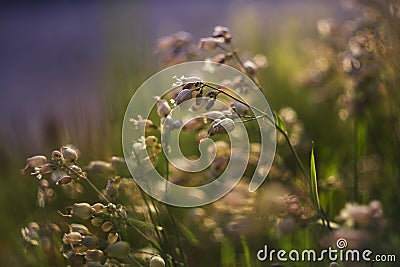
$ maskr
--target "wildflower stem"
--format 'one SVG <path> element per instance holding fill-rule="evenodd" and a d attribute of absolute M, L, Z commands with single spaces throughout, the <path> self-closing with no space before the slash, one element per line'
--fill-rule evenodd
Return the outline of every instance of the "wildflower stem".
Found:
<path fill-rule="evenodd" d="M 135 266 L 144 267 L 144 265 L 142 264 L 136 259 L 131 255 L 129 254 L 128 256 L 130 260 L 136 264 Z"/>
<path fill-rule="evenodd" d="M 166 205 L 166 208 L 171 221 L 174 227 L 175 231 L 175 235 L 177 240 L 180 253 L 183 258 L 184 264 L 184 266 L 189 266 L 188 264 L 186 255 L 183 249 L 183 247 L 180 236 L 178 227 L 177 226 L 175 219 L 168 205 Z M 166 167 L 165 178 L 167 182 L 166 183 L 166 189 L 167 191 L 167 186 L 169 179 L 169 168 L 168 153 L 169 143 L 165 144 L 166 150 L 165 148 L 166 163 Z"/>
<path fill-rule="evenodd" d="M 93 190 L 110 205 L 111 201 L 89 180 L 87 176 L 82 174 L 71 168 L 65 164 L 63 163 L 58 163 L 62 168 L 66 168 L 67 169 L 72 173 L 81 179 L 86 181 Z"/>

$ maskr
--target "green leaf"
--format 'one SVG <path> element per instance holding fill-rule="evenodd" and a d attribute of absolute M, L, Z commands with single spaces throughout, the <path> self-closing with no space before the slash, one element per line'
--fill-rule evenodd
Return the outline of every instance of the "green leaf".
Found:
<path fill-rule="evenodd" d="M 273 111 L 273 113 L 275 120 L 275 125 L 280 131 L 281 129 L 281 131 L 286 133 L 287 131 L 287 129 L 285 123 L 281 117 L 278 113 L 279 112 Z"/>
<path fill-rule="evenodd" d="M 226 267 L 232 267 L 236 266 L 236 263 L 235 250 L 234 246 L 229 239 L 225 238 L 221 244 L 221 265 L 219 266 Z"/>
<path fill-rule="evenodd" d="M 180 223 L 179 222 L 179 227 L 182 229 L 180 229 L 183 234 L 191 244 L 195 246 L 199 244 L 199 240 L 196 237 L 184 224 Z"/>
<path fill-rule="evenodd" d="M 314 149 L 313 147 L 311 151 L 310 168 L 310 172 L 311 184 L 310 182 L 311 187 L 311 191 L 312 197 L 314 204 L 318 210 L 319 213 L 321 211 L 319 198 L 318 189 L 317 176 L 316 172 L 315 159 L 314 153 Z"/>
<path fill-rule="evenodd" d="M 252 267 L 251 256 L 249 247 L 245 237 L 243 236 L 241 236 L 241 243 L 244 254 L 246 265 L 248 267 Z"/>

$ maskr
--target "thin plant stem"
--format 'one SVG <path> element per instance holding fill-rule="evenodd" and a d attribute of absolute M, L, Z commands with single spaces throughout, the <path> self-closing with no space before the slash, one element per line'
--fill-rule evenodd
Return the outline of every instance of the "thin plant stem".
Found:
<path fill-rule="evenodd" d="M 129 256 L 128 256 L 131 261 L 134 262 L 137 266 L 142 267 L 146 267 L 142 264 L 136 259 L 131 255 L 129 253 Z"/>
<path fill-rule="evenodd" d="M 244 105 L 257 111 L 264 115 L 271 123 L 273 123 L 278 130 L 284 137 L 287 143 L 288 144 L 297 164 L 297 165 L 306 181 L 308 181 L 308 176 L 304 166 L 295 148 L 291 142 L 288 134 L 286 130 L 281 128 L 278 124 L 277 125 L 273 119 L 269 115 L 254 107 L 252 107 L 248 104 L 234 96 L 231 95 L 213 86 L 212 88 L 225 95 L 239 102 Z M 240 66 L 246 73 L 248 76 L 254 83 L 265 97 L 266 97 L 264 92 L 262 88 L 256 79 L 249 73 L 245 67 L 243 62 L 238 54 L 235 49 L 232 40 L 230 42 L 230 51 L 223 46 L 219 45 L 217 46 L 225 52 L 228 52 L 232 53 L 234 57 Z M 325 226 L 325 222 L 327 222 L 326 226 L 330 229 L 329 220 L 326 214 L 321 207 L 318 211 L 318 214 L 322 221 Z"/>
<path fill-rule="evenodd" d="M 166 208 L 171 221 L 175 229 L 175 235 L 177 240 L 180 253 L 183 258 L 184 264 L 184 266 L 189 266 L 188 264 L 186 255 L 183 249 L 183 247 L 180 236 L 178 227 L 177 226 L 175 219 L 168 205 L 166 205 Z M 168 153 L 169 145 L 167 142 L 165 151 L 166 161 L 166 170 L 165 174 L 166 184 L 167 185 L 169 180 L 169 170 Z M 166 188 L 167 191 L 167 186 Z"/>
<path fill-rule="evenodd" d="M 357 118 L 355 116 L 354 121 L 354 141 L 353 139 L 354 145 L 354 171 L 354 176 L 353 193 L 354 201 L 357 202 L 358 202 L 359 198 L 358 187 L 359 182 L 358 175 L 358 149 L 359 151 L 358 142 L 358 132 L 359 126 Z"/>
<path fill-rule="evenodd" d="M 79 179 L 85 180 L 94 191 L 109 204 L 111 203 L 111 201 L 91 182 L 87 176 L 82 174 L 71 168 L 67 165 L 63 163 L 59 163 L 59 162 L 55 164 L 57 164 L 63 168 L 69 169 L 67 170 L 80 178 Z"/>

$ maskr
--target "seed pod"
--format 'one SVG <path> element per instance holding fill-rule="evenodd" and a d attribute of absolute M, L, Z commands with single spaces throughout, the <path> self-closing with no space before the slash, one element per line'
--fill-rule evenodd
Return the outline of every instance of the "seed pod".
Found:
<path fill-rule="evenodd" d="M 170 114 L 171 109 L 168 103 L 165 99 L 159 99 L 157 102 L 157 114 L 162 118 L 164 118 Z"/>
<path fill-rule="evenodd" d="M 85 259 L 90 262 L 101 262 L 103 260 L 104 256 L 104 255 L 103 251 L 95 249 L 91 249 L 86 251 Z"/>
<path fill-rule="evenodd" d="M 205 110 L 209 110 L 213 107 L 215 103 L 215 99 L 214 98 L 209 100 L 208 101 L 205 107 Z"/>
<path fill-rule="evenodd" d="M 83 220 L 86 220 L 90 218 L 94 212 L 94 210 L 89 203 L 74 203 L 72 208 L 71 215 L 75 216 Z"/>
<path fill-rule="evenodd" d="M 69 146 L 62 146 L 60 150 L 64 159 L 68 162 L 74 163 L 76 162 L 78 158 L 78 154 L 77 150 Z"/>
<path fill-rule="evenodd" d="M 110 244 L 112 244 L 116 242 L 117 242 L 119 235 L 116 231 L 115 233 L 109 233 L 107 238 L 107 242 Z"/>
<path fill-rule="evenodd" d="M 109 232 L 113 227 L 113 223 L 109 221 L 107 221 L 103 223 L 101 227 L 104 232 Z"/>
<path fill-rule="evenodd" d="M 157 255 L 158 256 L 154 256 L 151 258 L 149 266 L 152 267 L 165 267 L 165 262 L 163 258 Z"/>
<path fill-rule="evenodd" d="M 31 157 L 26 160 L 27 167 L 35 168 L 37 167 L 41 167 L 47 163 L 47 158 L 44 156 L 39 155 Z"/>
<path fill-rule="evenodd" d="M 175 104 L 178 105 L 186 101 L 191 99 L 192 97 L 192 91 L 189 89 L 183 89 L 177 96 L 174 101 Z"/>
<path fill-rule="evenodd" d="M 128 242 L 124 241 L 119 241 L 113 244 L 109 244 L 107 247 L 107 253 L 108 257 L 114 257 L 112 258 L 122 259 L 126 258 L 129 254 L 130 250 L 130 246 Z"/>
<path fill-rule="evenodd" d="M 76 245 L 80 243 L 82 239 L 82 237 L 81 233 L 77 232 L 72 232 L 64 234 L 63 239 L 62 239 L 65 244 Z"/>

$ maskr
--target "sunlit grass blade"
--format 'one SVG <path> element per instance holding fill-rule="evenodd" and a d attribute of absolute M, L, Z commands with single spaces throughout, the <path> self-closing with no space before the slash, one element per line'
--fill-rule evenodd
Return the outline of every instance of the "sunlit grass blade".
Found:
<path fill-rule="evenodd" d="M 225 267 L 237 266 L 236 265 L 235 249 L 234 246 L 229 239 L 224 239 L 222 243 L 221 242 L 221 246 L 220 251 L 221 249 L 220 258 L 220 266 Z"/>
<path fill-rule="evenodd" d="M 275 111 L 273 111 L 273 113 L 275 120 L 275 126 L 281 131 L 286 133 L 287 131 L 286 125 L 281 116 Z"/>
<path fill-rule="evenodd" d="M 241 236 L 241 244 L 243 251 L 246 264 L 247 267 L 252 267 L 252 263 L 251 258 L 250 249 L 246 239 L 244 236 Z"/>
<path fill-rule="evenodd" d="M 318 189 L 317 175 L 316 171 L 315 160 L 314 152 L 314 148 L 313 146 L 311 151 L 310 166 L 310 177 L 311 181 L 310 182 L 312 199 L 315 206 L 318 210 L 319 213 L 321 210 L 319 198 Z"/>

